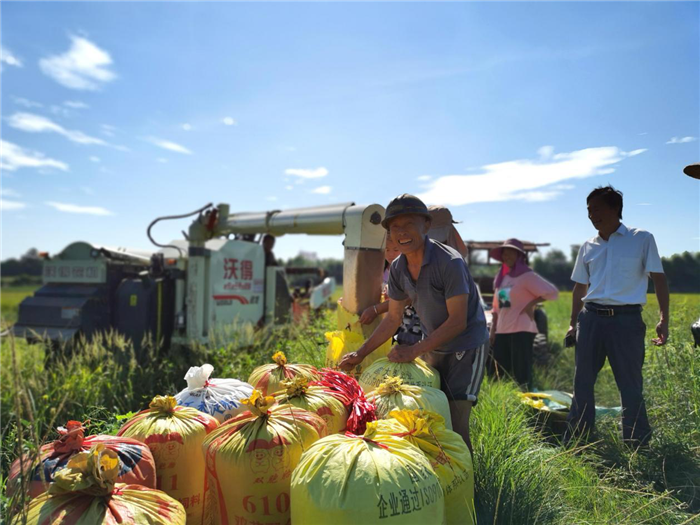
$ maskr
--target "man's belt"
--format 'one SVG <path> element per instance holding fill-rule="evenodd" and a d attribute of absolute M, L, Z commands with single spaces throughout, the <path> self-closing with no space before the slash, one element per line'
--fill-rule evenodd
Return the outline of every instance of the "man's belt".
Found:
<path fill-rule="evenodd" d="M 584 308 L 595 313 L 600 316 L 607 317 L 611 317 L 617 315 L 640 313 L 642 310 L 642 306 L 638 304 L 636 305 L 603 305 L 589 302 L 584 304 Z"/>

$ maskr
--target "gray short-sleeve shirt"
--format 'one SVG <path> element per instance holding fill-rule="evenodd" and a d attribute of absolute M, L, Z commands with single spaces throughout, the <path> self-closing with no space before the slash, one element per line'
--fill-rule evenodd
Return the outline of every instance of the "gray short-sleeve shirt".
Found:
<path fill-rule="evenodd" d="M 465 330 L 437 351 L 447 353 L 468 350 L 484 344 L 489 338 L 485 317 L 474 281 L 464 260 L 458 252 L 450 247 L 426 237 L 424 255 L 421 270 L 416 282 L 409 273 L 405 255 L 401 255 L 391 264 L 389 280 L 388 295 L 392 299 L 401 301 L 410 298 L 419 317 L 424 334 L 429 335 L 446 321 L 449 316 L 445 300 L 458 295 L 469 294 L 467 314 L 467 326 Z"/>

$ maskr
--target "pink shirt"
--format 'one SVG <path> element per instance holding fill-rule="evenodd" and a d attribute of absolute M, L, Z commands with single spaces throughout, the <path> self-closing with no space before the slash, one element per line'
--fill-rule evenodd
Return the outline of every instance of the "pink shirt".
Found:
<path fill-rule="evenodd" d="M 558 291 L 556 287 L 533 271 L 525 273 L 515 278 L 508 275 L 504 276 L 499 289 L 495 290 L 493 302 L 493 312 L 499 313 L 496 328 L 496 333 L 501 334 L 521 332 L 537 333 L 536 323 L 524 312 L 524 308 L 535 298 L 542 297 L 547 300 L 556 300 L 558 296 Z"/>

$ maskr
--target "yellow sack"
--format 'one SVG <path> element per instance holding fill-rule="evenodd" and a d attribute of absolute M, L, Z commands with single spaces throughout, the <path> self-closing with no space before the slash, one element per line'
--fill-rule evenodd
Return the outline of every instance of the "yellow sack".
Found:
<path fill-rule="evenodd" d="M 147 525 L 186 525 L 186 515 L 182 504 L 161 491 L 139 485 L 115 483 L 120 469 L 120 462 L 116 452 L 105 448 L 104 444 L 97 444 L 88 451 L 76 454 L 69 460 L 66 467 L 56 472 L 50 488 L 29 503 L 26 523 L 20 514 L 14 516 L 11 521 L 12 525 L 23 523 L 30 525 L 112 525 L 117 523 Z"/>
<path fill-rule="evenodd" d="M 391 362 L 386 358 L 382 358 L 377 360 L 363 372 L 358 381 L 365 392 L 370 392 L 379 386 L 387 376 L 394 377 L 398 376 L 402 379 L 404 384 L 422 387 L 440 388 L 440 376 L 437 370 L 427 364 L 422 359 L 418 358 L 411 362 L 405 363 L 397 363 Z"/>
<path fill-rule="evenodd" d="M 390 413 L 390 418 L 377 422 L 378 433 L 388 433 L 394 435 L 400 435 L 417 447 L 426 455 L 440 480 L 445 496 L 446 525 L 472 525 L 476 523 L 474 503 L 474 478 L 472 458 L 468 448 L 460 435 L 446 428 L 442 417 L 434 413 L 417 410 L 397 410 Z"/>
<path fill-rule="evenodd" d="M 365 341 L 364 336 L 354 331 L 344 330 L 339 330 L 332 332 L 326 332 L 325 337 L 329 341 L 326 351 L 325 367 L 337 370 L 339 369 L 339 363 L 346 354 L 356 351 Z M 389 339 L 368 356 L 352 370 L 346 373 L 358 379 L 364 371 L 373 363 L 377 360 L 386 356 L 390 352 L 393 340 Z"/>
<path fill-rule="evenodd" d="M 387 419 L 393 410 L 414 409 L 424 410 L 437 413 L 444 419 L 444 424 L 448 429 L 452 430 L 451 416 L 447 397 L 441 390 L 430 387 L 419 387 L 403 384 L 401 377 L 388 377 L 377 388 L 366 395 L 367 400 L 375 405 L 377 417 L 381 419 Z"/>
<path fill-rule="evenodd" d="M 271 395 L 279 391 L 284 389 L 282 382 L 291 379 L 297 375 L 301 375 L 305 377 L 310 381 L 314 381 L 319 379 L 319 374 L 315 367 L 305 364 L 287 364 L 287 358 L 283 352 L 276 352 L 272 357 L 273 363 L 261 366 L 254 369 L 247 382 L 265 395 Z"/>
<path fill-rule="evenodd" d="M 148 409 L 140 412 L 130 419 L 120 430 L 118 435 L 136 439 L 148 445 L 155 459 L 157 487 L 182 503 L 186 509 L 188 525 L 198 525 L 208 522 L 205 513 L 208 488 L 206 484 L 204 459 L 201 453 L 201 447 L 205 437 L 220 424 L 213 416 L 189 407 L 177 406 L 177 400 L 171 396 L 156 396 L 151 402 Z"/>
<path fill-rule="evenodd" d="M 348 412 L 342 402 L 325 387 L 321 386 L 309 386 L 307 378 L 301 376 L 297 376 L 291 380 L 282 382 L 286 390 L 278 392 L 274 396 L 278 404 L 282 405 L 287 404 L 312 412 L 318 415 L 325 421 L 328 434 L 333 434 L 345 430 L 348 417 Z"/>
<path fill-rule="evenodd" d="M 289 405 L 273 405 L 275 399 L 271 396 L 265 397 L 258 391 L 254 391 L 250 398 L 241 401 L 249 407 L 248 411 L 224 423 L 207 438 L 202 447 L 206 458 L 208 481 L 211 487 L 212 525 L 229 525 L 258 523 L 265 524 L 271 523 L 288 524 L 290 516 L 290 482 L 292 471 L 296 466 L 303 451 L 309 448 L 320 437 L 325 435 L 325 423 L 321 417 L 311 412 Z"/>
<path fill-rule="evenodd" d="M 441 525 L 444 519 L 444 497 L 440 483 L 427 458 L 413 445 L 403 438 L 377 433 L 377 422 L 370 422 L 363 436 L 337 434 L 321 439 L 304 453 L 292 476 L 291 491 L 293 503 L 292 510 L 292 523 L 300 525 L 378 525 L 388 523 L 407 525 Z"/>
<path fill-rule="evenodd" d="M 342 298 L 337 301 L 337 331 L 350 331 L 358 334 L 364 337 L 363 333 L 362 326 L 359 322 L 359 315 L 351 312 L 342 305 Z"/>

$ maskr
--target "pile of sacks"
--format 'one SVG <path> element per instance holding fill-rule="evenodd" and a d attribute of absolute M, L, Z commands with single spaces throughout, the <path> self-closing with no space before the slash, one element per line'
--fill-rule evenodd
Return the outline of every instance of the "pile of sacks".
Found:
<path fill-rule="evenodd" d="M 66 511 L 76 523 L 105 524 L 111 523 L 190 524 L 335 524 L 455 524 L 474 523 L 473 472 L 470 453 L 459 435 L 452 431 L 447 399 L 439 389 L 439 374 L 421 360 L 396 365 L 381 357 L 365 368 L 357 379 L 336 370 L 289 363 L 280 351 L 269 364 L 256 368 L 245 383 L 235 379 L 211 378 L 212 366 L 192 367 L 185 376 L 187 388 L 175 396 L 155 396 L 148 407 L 128 420 L 116 436 L 83 436 L 82 425 L 71 421 L 53 444 L 43 447 L 38 465 L 15 465 L 7 487 L 17 486 L 17 478 L 32 479 L 29 524 L 39 524 Z"/>

